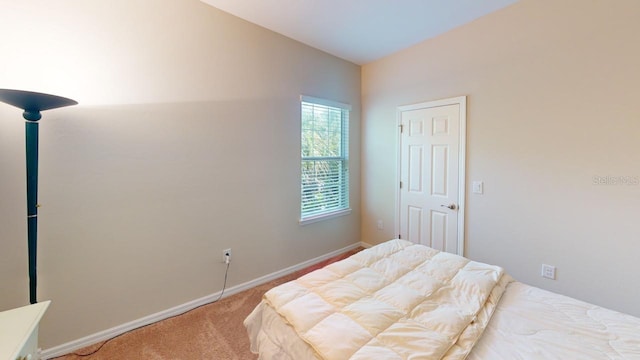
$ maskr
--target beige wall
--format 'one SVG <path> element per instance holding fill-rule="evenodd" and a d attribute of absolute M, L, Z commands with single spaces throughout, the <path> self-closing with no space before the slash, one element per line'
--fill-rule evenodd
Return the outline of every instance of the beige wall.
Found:
<path fill-rule="evenodd" d="M 640 245 L 638 224 L 640 185 L 594 185 L 594 176 L 640 178 L 640 49 L 637 38 L 640 33 L 640 2 L 635 0 L 557 1 L 523 0 L 511 6 L 431 40 L 363 67 L 362 182 L 362 240 L 375 244 L 393 237 L 396 170 L 396 106 L 463 95 L 468 95 L 466 255 L 474 259 L 501 265 L 521 281 L 639 316 L 640 290 L 638 283 Z M 542 262 L 557 266 L 557 281 L 542 279 L 539 274 Z M 485 195 L 472 195 L 469 186 L 474 179 L 485 181 Z M 376 219 L 384 220 L 385 231 L 376 230 Z"/>
<path fill-rule="evenodd" d="M 60 0 L 1 1 L 0 32 L 6 35 L 0 43 L 0 87 L 14 87 L 51 92 L 79 100 L 80 106 L 45 112 L 41 123 L 39 269 L 39 299 L 54 300 L 41 326 L 41 346 L 48 348 L 152 314 L 221 290 L 225 266 L 220 261 L 223 248 L 233 248 L 228 286 L 240 284 L 360 241 L 360 67 L 225 14 L 197 0 Z M 303 94 L 353 104 L 350 155 L 352 215 L 299 227 L 299 98 Z M 0 114 L 0 311 L 28 303 L 24 168 L 24 127 L 19 110 L 1 105 Z"/>

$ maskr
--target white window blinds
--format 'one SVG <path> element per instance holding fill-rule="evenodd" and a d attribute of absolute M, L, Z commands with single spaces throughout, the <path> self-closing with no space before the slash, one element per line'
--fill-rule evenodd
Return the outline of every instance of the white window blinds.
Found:
<path fill-rule="evenodd" d="M 301 96 L 301 222 L 310 221 L 344 213 L 349 211 L 348 137 L 349 116 L 350 106 L 325 100 Z"/>

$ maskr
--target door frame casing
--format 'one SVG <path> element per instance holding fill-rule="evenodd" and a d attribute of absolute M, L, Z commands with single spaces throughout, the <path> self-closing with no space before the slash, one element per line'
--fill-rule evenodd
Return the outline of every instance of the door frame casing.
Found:
<path fill-rule="evenodd" d="M 458 198 L 457 203 L 458 207 L 457 240 L 457 255 L 464 256 L 465 225 L 466 195 L 466 119 L 466 104 L 467 96 L 460 96 L 451 98 L 437 100 L 407 105 L 398 106 L 396 111 L 397 141 L 396 195 L 395 208 L 395 234 L 400 235 L 400 207 L 401 191 L 400 187 L 401 177 L 402 135 L 401 130 L 402 112 L 426 108 L 451 105 L 458 105 L 460 110 L 459 114 L 459 148 L 458 154 L 459 158 L 458 167 Z"/>

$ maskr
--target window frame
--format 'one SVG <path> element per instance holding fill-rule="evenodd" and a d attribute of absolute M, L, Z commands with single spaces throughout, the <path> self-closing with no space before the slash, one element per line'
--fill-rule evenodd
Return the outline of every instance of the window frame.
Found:
<path fill-rule="evenodd" d="M 301 95 L 300 98 L 300 153 L 300 170 L 299 174 L 300 194 L 299 224 L 303 225 L 347 215 L 351 213 L 350 202 L 349 149 L 349 120 L 352 107 L 348 104 L 333 101 L 319 98 Z M 342 179 L 340 186 L 344 188 L 340 192 L 345 198 L 339 203 L 347 205 L 336 208 L 330 209 L 326 211 L 312 214 L 305 216 L 303 213 L 303 193 L 304 189 L 303 178 L 303 163 L 306 161 L 322 161 L 323 157 L 330 161 L 341 161 L 342 165 L 342 169 L 340 173 L 341 177 L 346 177 L 346 185 Z M 313 105 L 337 109 L 341 110 L 341 152 L 340 156 L 312 156 L 304 157 L 302 152 L 304 128 L 303 123 L 303 109 L 305 103 Z"/>

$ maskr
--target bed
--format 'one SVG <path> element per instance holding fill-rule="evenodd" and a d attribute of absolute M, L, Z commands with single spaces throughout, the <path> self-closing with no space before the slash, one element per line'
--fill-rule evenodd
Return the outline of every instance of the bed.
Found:
<path fill-rule="evenodd" d="M 550 292 L 515 281 L 499 267 L 481 263 L 399 239 L 395 239 L 362 251 L 350 257 L 270 290 L 244 322 L 249 334 L 252 351 L 262 359 L 304 360 L 309 359 L 466 359 L 475 360 L 498 359 L 640 359 L 640 319 Z"/>

